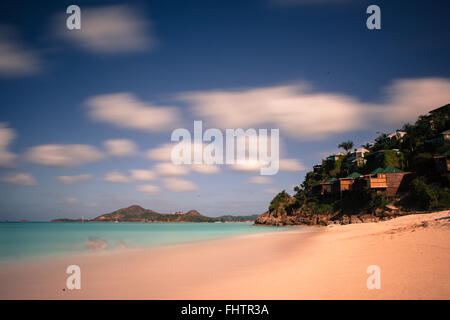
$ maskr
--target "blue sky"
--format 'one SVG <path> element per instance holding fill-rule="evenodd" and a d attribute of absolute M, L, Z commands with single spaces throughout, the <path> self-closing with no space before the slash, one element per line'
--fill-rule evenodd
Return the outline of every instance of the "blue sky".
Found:
<path fill-rule="evenodd" d="M 304 0 L 255 0 L 251 1 L 118 1 L 85 1 L 69 2 L 3 1 L 0 5 L 0 219 L 19 219 L 46 220 L 58 217 L 92 217 L 136 203 L 161 212 L 196 209 L 207 216 L 257 214 L 264 212 L 275 190 L 289 190 L 300 183 L 309 168 L 334 151 L 342 140 L 351 139 L 358 146 L 375 138 L 377 131 L 391 131 L 433 108 L 450 102 L 449 23 L 447 15 L 450 8 L 448 1 L 378 1 L 326 0 L 315 2 Z M 282 159 L 288 159 L 287 164 L 278 174 L 267 179 L 254 179 L 258 172 L 240 172 L 221 165 L 213 172 L 199 172 L 191 169 L 181 173 L 164 171 L 164 145 L 169 143 L 172 130 L 181 126 L 192 131 L 194 120 L 203 120 L 207 127 L 228 128 L 280 128 Z M 66 7 L 76 3 L 81 9 L 81 30 L 66 30 Z M 366 7 L 376 3 L 381 9 L 381 30 L 367 30 Z"/>

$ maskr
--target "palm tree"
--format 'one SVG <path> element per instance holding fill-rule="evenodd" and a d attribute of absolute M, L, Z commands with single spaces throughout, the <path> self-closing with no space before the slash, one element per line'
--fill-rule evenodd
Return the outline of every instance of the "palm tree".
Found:
<path fill-rule="evenodd" d="M 337 148 L 343 148 L 348 154 L 351 151 L 354 145 L 353 142 L 349 140 L 350 141 L 344 142 L 343 142 L 337 146 L 339 147 Z"/>
<path fill-rule="evenodd" d="M 417 142 L 415 131 L 415 126 L 408 123 L 404 125 L 402 129 L 406 134 L 403 140 L 404 144 L 407 148 L 410 153 L 413 153 L 415 149 L 415 146 Z"/>
<path fill-rule="evenodd" d="M 376 143 L 381 144 L 385 143 L 386 139 L 387 141 L 388 135 L 389 134 L 383 133 L 382 133 L 375 139 Z"/>
<path fill-rule="evenodd" d="M 371 150 L 369 149 L 373 146 L 369 143 L 365 143 L 367 144 L 361 145 L 361 147 L 366 149 L 369 150 Z"/>

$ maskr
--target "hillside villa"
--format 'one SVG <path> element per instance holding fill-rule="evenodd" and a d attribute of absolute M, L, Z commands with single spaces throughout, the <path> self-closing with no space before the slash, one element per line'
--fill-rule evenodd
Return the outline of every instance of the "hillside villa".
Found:
<path fill-rule="evenodd" d="M 366 187 L 389 196 L 395 196 L 400 192 L 407 189 L 406 188 L 415 176 L 415 173 L 411 172 L 403 172 L 402 170 L 392 167 L 384 168 L 377 168 L 369 174 L 363 175 L 357 172 L 352 173 L 346 177 L 342 178 L 331 178 L 325 182 L 313 186 L 312 193 L 316 195 L 338 195 L 341 197 L 346 192 L 350 192 L 362 189 Z"/>

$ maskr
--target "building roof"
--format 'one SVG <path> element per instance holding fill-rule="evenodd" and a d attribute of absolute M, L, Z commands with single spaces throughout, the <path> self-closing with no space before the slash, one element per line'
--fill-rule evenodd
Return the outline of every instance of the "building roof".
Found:
<path fill-rule="evenodd" d="M 345 155 L 341 152 L 334 154 L 328 156 L 327 159 L 329 158 L 340 157 Z"/>
<path fill-rule="evenodd" d="M 443 106 L 430 111 L 429 113 L 440 112 L 444 111 L 448 111 L 450 108 L 450 104 L 445 105 Z"/>
<path fill-rule="evenodd" d="M 450 130 L 447 130 L 441 133 L 442 134 L 450 134 Z"/>
<path fill-rule="evenodd" d="M 358 149 L 353 150 L 355 151 L 353 152 L 366 152 L 364 153 L 371 152 L 369 150 L 363 147 L 362 147 Z"/>
<path fill-rule="evenodd" d="M 383 173 L 396 173 L 405 172 L 400 169 L 390 166 L 386 167 L 383 171 Z"/>
<path fill-rule="evenodd" d="M 328 183 L 332 183 L 336 181 L 337 181 L 337 179 L 333 177 L 333 178 L 328 179 L 326 182 Z"/>
<path fill-rule="evenodd" d="M 378 167 L 378 168 L 372 171 L 371 174 L 383 173 L 383 171 L 384 169 L 380 167 Z"/>
<path fill-rule="evenodd" d="M 354 172 L 352 173 L 345 178 L 349 178 L 354 179 L 361 177 L 359 176 L 363 176 L 361 174 L 357 172 Z"/>

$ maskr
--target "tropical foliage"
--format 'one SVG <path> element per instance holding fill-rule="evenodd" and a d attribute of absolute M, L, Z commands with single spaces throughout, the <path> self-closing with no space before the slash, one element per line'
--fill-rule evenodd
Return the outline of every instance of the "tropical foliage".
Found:
<path fill-rule="evenodd" d="M 348 160 L 354 144 L 351 140 L 340 143 L 338 147 L 343 149 L 348 153 L 333 161 L 323 160 L 320 170 L 307 172 L 303 182 L 298 186 L 294 188 L 295 193 L 292 200 L 284 190 L 273 199 L 270 205 L 270 211 L 282 206 L 288 214 L 293 210 L 300 207 L 315 213 L 323 214 L 339 210 L 364 210 L 374 213 L 385 206 L 389 199 L 371 190 L 365 190 L 347 195 L 341 199 L 331 198 L 327 196 L 316 197 L 311 194 L 313 187 L 319 183 L 327 181 L 332 178 L 343 178 L 356 171 L 363 174 L 367 174 L 378 168 L 394 167 L 405 171 L 416 172 L 418 177 L 410 184 L 408 205 L 413 205 L 419 208 L 427 209 L 434 208 L 450 208 L 450 185 L 447 177 L 436 173 L 432 156 L 441 155 L 450 150 L 450 143 L 441 137 L 441 133 L 450 129 L 450 104 L 430 114 L 420 116 L 414 124 L 405 124 L 397 135 L 379 134 L 373 144 L 367 143 L 362 146 L 370 152 L 365 156 L 366 162 L 357 168 Z"/>

